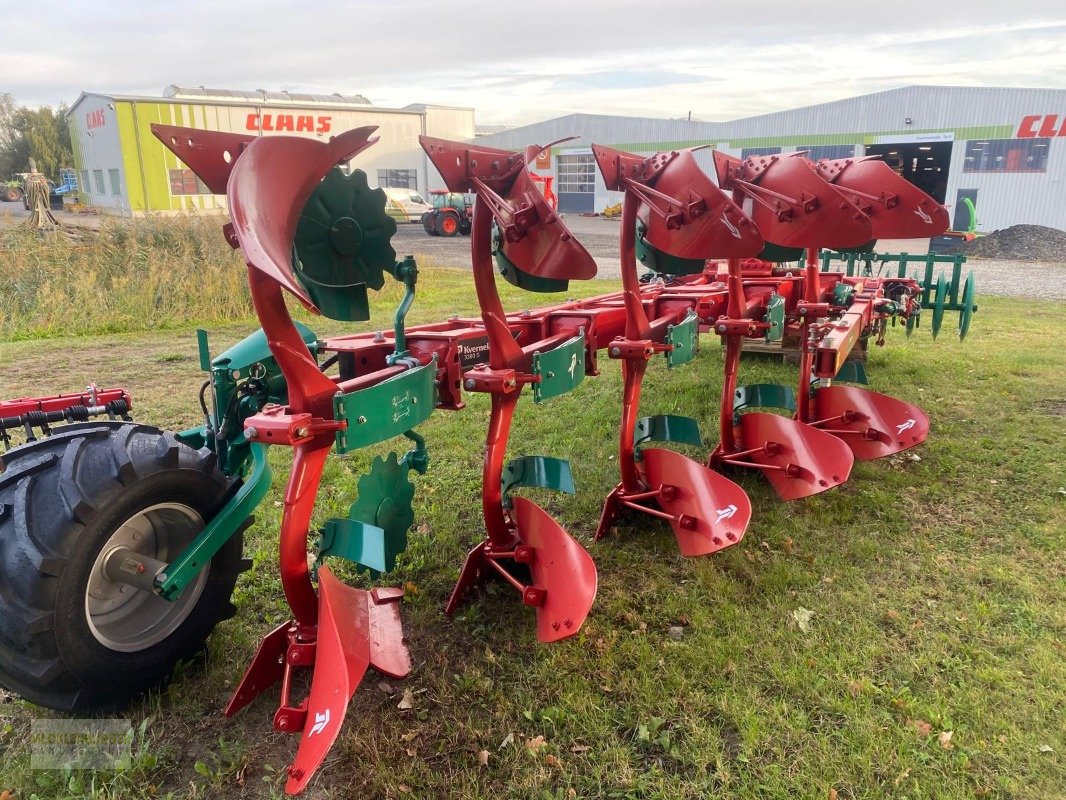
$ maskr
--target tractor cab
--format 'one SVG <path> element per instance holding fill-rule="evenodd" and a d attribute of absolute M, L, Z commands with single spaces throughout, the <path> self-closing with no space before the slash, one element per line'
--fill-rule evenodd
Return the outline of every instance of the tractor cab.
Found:
<path fill-rule="evenodd" d="M 433 208 L 422 215 L 422 224 L 427 233 L 431 235 L 447 236 L 470 235 L 474 201 L 474 196 L 445 190 L 431 190 L 430 195 L 430 202 Z"/>

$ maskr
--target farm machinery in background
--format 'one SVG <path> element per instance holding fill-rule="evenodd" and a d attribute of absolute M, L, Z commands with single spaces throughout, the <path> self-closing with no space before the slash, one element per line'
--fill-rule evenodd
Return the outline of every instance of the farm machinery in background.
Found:
<path fill-rule="evenodd" d="M 425 231 L 431 235 L 451 237 L 470 234 L 473 214 L 474 197 L 460 192 L 450 192 L 446 190 L 431 190 L 430 195 L 432 209 L 422 214 L 421 223 Z"/>
<path fill-rule="evenodd" d="M 468 191 L 458 192 L 447 190 L 430 190 L 430 199 L 433 209 L 424 213 L 421 218 L 421 223 L 425 231 L 431 235 L 438 236 L 453 237 L 457 235 L 470 235 L 472 227 L 476 194 Z M 539 187 L 538 191 L 551 211 L 557 210 L 558 200 L 552 189 L 553 180 L 552 176 L 542 176 L 530 170 L 527 177 L 531 183 Z"/>
<path fill-rule="evenodd" d="M 559 217 L 529 168 L 546 148 L 533 145 L 518 153 L 422 136 L 422 145 L 452 193 L 476 195 L 469 230 L 478 316 L 407 326 L 419 274 L 414 259 L 396 257 L 383 192 L 369 189 L 364 172 L 336 169 L 375 143 L 370 126 L 322 142 L 283 136 L 263 138 L 154 125 L 154 132 L 214 193 L 227 193 L 231 217 L 223 232 L 244 257 L 260 330 L 212 359 L 205 332 L 199 333 L 202 425 L 175 434 L 126 420 L 128 394 L 101 394 L 0 405 L 3 427 L 25 430 L 31 440 L 8 451 L 0 478 L 0 579 L 15 590 L 0 594 L 0 684 L 43 706 L 69 711 L 115 706 L 165 679 L 176 662 L 200 650 L 216 623 L 234 613 L 229 594 L 243 569 L 242 534 L 271 485 L 268 446 L 294 450 L 279 532 L 279 572 L 291 618 L 266 634 L 224 712 L 231 716 L 280 683 L 274 728 L 301 737 L 285 789 L 302 792 L 338 737 L 349 701 L 368 667 L 401 678 L 412 669 L 400 622 L 401 589 L 353 590 L 335 577 L 329 562 L 342 558 L 378 575 L 393 569 L 414 519 L 412 474 L 430 470 L 429 449 L 417 429 L 436 409 L 461 410 L 465 391 L 490 395 L 480 511 L 485 530 L 467 557 L 445 611 L 475 598 L 483 581 L 501 578 L 534 613 L 537 639 L 552 643 L 577 634 L 593 605 L 599 578 L 590 552 L 521 489 L 576 490 L 570 464 L 554 455 L 507 456 L 512 421 L 527 385 L 535 406 L 577 389 L 600 372 L 599 353 L 621 362 L 624 384 L 618 444 L 619 483 L 609 494 L 594 538 L 604 538 L 623 514 L 644 514 L 668 523 L 684 556 L 708 555 L 741 541 L 753 515 L 749 497 L 731 478 L 737 470 L 758 469 L 785 501 L 808 497 L 846 482 L 855 459 L 874 459 L 918 445 L 930 427 L 920 408 L 866 388 L 844 362 L 862 336 L 883 340 L 890 320 L 912 331 L 924 301 L 973 309 L 972 280 L 943 282 L 833 270 L 817 261 L 820 248 L 864 250 L 878 237 L 933 236 L 948 227 L 945 210 L 875 160 L 851 159 L 813 164 L 800 156 L 735 159 L 715 153 L 716 183 L 698 168 L 691 149 L 641 156 L 592 145 L 607 188 L 624 193 L 621 229 L 622 291 L 520 312 L 503 309 L 495 276 L 529 292 L 559 292 L 596 274 L 595 263 Z M 700 331 L 721 336 L 725 349 L 717 444 L 698 461 L 668 446 L 706 444 L 695 419 L 670 413 L 640 417 L 647 365 L 660 356 L 672 370 L 695 364 Z M 326 458 L 402 437 L 411 445 L 372 462 L 346 515 L 309 529 Z M 370 319 L 368 294 L 391 277 L 405 287 L 390 330 L 320 338 L 288 314 L 286 294 L 316 314 L 352 323 Z M 778 340 L 789 334 L 802 344 L 796 386 L 738 383 L 739 357 L 744 340 Z M 294 675 L 311 669 L 309 696 L 294 698 Z M 38 439 L 41 422 L 70 422 Z"/>

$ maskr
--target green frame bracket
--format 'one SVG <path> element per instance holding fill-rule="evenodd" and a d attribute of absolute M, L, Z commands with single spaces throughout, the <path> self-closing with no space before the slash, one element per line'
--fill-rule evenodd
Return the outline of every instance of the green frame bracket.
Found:
<path fill-rule="evenodd" d="M 540 381 L 532 383 L 534 403 L 538 403 L 569 392 L 581 384 L 585 376 L 585 340 L 583 328 L 579 334 L 555 348 L 533 355 L 531 373 L 540 377 Z"/>
<path fill-rule="evenodd" d="M 666 343 L 671 345 L 671 349 L 665 352 L 665 356 L 668 368 L 680 367 L 694 359 L 698 349 L 698 316 L 690 309 L 682 322 L 668 326 L 666 339 Z"/>
<path fill-rule="evenodd" d="M 642 418 L 637 421 L 634 432 L 634 447 L 651 441 L 668 442 L 702 447 L 704 443 L 697 421 L 690 417 L 675 415 L 655 415 Z"/>
<path fill-rule="evenodd" d="M 509 461 L 502 472 L 501 482 L 504 506 L 510 507 L 508 493 L 513 489 L 519 487 L 541 488 L 564 492 L 571 495 L 575 494 L 576 490 L 569 461 L 552 457 L 540 456 L 524 456 Z"/>
<path fill-rule="evenodd" d="M 786 306 L 786 300 L 784 296 L 774 293 L 767 302 L 766 311 L 764 322 L 770 325 L 765 334 L 765 342 L 771 342 L 779 341 L 784 337 Z"/>
<path fill-rule="evenodd" d="M 268 462 L 266 446 L 253 442 L 250 447 L 252 458 L 252 471 L 235 495 L 182 552 L 156 579 L 156 591 L 163 599 L 175 601 L 200 572 L 209 560 L 215 556 L 228 540 L 240 530 L 243 524 L 266 495 L 270 487 L 272 475 Z"/>
<path fill-rule="evenodd" d="M 343 454 L 405 434 L 431 416 L 436 404 L 436 355 L 429 363 L 406 371 L 395 377 L 374 386 L 334 397 L 334 419 L 348 422 L 348 427 L 336 433 L 336 445 L 338 453 Z"/>

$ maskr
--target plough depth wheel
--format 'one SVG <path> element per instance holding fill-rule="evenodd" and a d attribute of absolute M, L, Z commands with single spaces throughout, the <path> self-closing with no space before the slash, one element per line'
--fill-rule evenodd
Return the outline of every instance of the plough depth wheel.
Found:
<path fill-rule="evenodd" d="M 0 476 L 0 583 L 6 588 L 0 595 L 0 684 L 39 705 L 63 711 L 117 707 L 167 678 L 176 662 L 196 655 L 218 622 L 233 615 L 230 596 L 241 568 L 242 537 L 238 532 L 210 561 L 178 601 L 170 603 L 150 591 L 115 579 L 124 562 L 119 548 L 166 563 L 189 543 L 225 502 L 230 484 L 215 467 L 213 456 L 180 443 L 169 433 L 133 423 L 83 423 L 69 426 L 52 436 L 15 448 L 4 456 L 6 469 Z"/>

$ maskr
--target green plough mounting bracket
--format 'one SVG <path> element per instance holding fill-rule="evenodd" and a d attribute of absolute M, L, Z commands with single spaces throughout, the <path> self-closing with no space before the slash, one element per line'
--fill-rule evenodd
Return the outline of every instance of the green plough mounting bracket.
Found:
<path fill-rule="evenodd" d="M 533 398 L 536 403 L 570 392 L 582 382 L 585 376 L 585 340 L 583 328 L 578 335 L 551 350 L 534 355 L 532 361 L 532 373 L 540 377 L 540 382 L 533 382 Z"/>
<path fill-rule="evenodd" d="M 348 428 L 337 432 L 336 445 L 338 453 L 343 454 L 402 435 L 423 422 L 432 414 L 436 403 L 436 357 L 429 363 L 406 371 L 395 377 L 374 386 L 334 397 L 334 419 L 348 421 Z"/>
<path fill-rule="evenodd" d="M 668 368 L 678 367 L 689 362 L 695 357 L 698 347 L 698 317 L 691 309 L 684 320 L 678 324 L 669 326 L 665 343 L 671 345 L 671 349 L 665 352 Z"/>
<path fill-rule="evenodd" d="M 766 330 L 765 339 L 767 343 L 781 340 L 784 336 L 786 303 L 784 296 L 774 293 L 768 300 L 766 314 L 764 320 L 770 327 Z"/>

